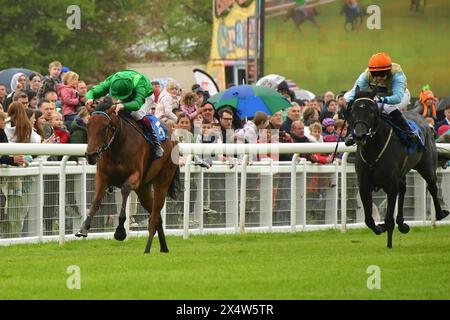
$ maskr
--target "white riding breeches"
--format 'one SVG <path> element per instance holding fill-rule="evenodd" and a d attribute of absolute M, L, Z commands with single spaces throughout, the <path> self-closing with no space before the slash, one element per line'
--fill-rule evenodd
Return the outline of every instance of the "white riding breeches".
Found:
<path fill-rule="evenodd" d="M 151 114 L 151 108 L 154 103 L 154 94 L 152 94 L 152 95 L 146 98 L 145 102 L 141 107 L 139 110 L 131 112 L 130 115 L 131 115 L 133 119 L 137 121 L 142 119 L 145 116 Z"/>
<path fill-rule="evenodd" d="M 383 112 L 389 114 L 393 111 L 397 109 L 403 112 L 407 111 L 407 108 L 410 103 L 411 96 L 409 91 L 410 90 L 406 89 L 402 99 L 400 103 L 395 105 L 388 104 L 384 104 L 383 107 Z"/>

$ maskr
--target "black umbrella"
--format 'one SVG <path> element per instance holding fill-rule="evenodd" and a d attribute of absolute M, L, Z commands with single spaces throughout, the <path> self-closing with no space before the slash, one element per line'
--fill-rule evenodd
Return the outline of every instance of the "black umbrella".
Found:
<path fill-rule="evenodd" d="M 0 72 L 0 83 L 1 83 L 7 86 L 6 87 L 8 94 L 12 91 L 10 85 L 12 77 L 17 73 L 24 73 L 28 78 L 32 73 L 36 73 L 40 75 L 40 74 L 34 71 L 28 69 L 20 68 L 8 68 L 10 69 L 5 69 L 1 71 Z"/>

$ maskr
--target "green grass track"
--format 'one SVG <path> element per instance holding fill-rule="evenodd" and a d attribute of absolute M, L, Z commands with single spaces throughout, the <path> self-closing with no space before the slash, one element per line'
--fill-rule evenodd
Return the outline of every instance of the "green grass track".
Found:
<path fill-rule="evenodd" d="M 68 241 L 62 248 L 56 242 L 41 244 L 0 247 L 0 299 L 193 299 L 197 300 L 224 299 L 228 300 L 245 299 L 450 299 L 450 226 L 439 225 L 435 230 L 430 227 L 413 227 L 407 236 L 395 231 L 393 249 L 386 249 L 386 234 L 377 236 L 367 229 L 350 230 L 344 234 L 336 230 L 290 233 L 192 236 L 187 240 L 173 236 L 167 237 L 170 253 L 164 254 L 159 252 L 159 242 L 155 238 L 152 254 L 143 255 L 146 238 L 132 238 L 128 241 L 100 240 Z M 67 281 L 72 275 L 66 272 L 71 265 L 79 266 L 81 289 L 67 289 Z M 381 288 L 369 290 L 367 286 L 368 278 L 373 275 L 366 270 L 373 265 L 379 267 Z"/>

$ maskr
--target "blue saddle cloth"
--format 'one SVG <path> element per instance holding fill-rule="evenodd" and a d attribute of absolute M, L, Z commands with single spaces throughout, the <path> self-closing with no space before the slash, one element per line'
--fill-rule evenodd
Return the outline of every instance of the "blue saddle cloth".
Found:
<path fill-rule="evenodd" d="M 407 147 L 407 153 L 408 155 L 412 153 L 416 150 L 425 149 L 424 137 L 423 133 L 420 128 L 413 120 L 407 119 L 409 125 L 411 129 L 415 134 L 418 138 L 418 142 L 417 144 L 410 140 L 405 132 L 393 122 L 391 118 L 385 114 L 381 114 L 381 118 L 386 122 L 393 128 L 397 135 L 400 139 Z"/>
<path fill-rule="evenodd" d="M 160 143 L 168 139 L 168 129 L 165 124 L 160 121 L 156 116 L 152 115 L 147 115 L 146 117 L 151 121 L 153 130 L 156 134 L 157 138 Z M 150 141 L 152 142 L 152 140 L 150 135 L 146 130 L 145 132 Z"/>

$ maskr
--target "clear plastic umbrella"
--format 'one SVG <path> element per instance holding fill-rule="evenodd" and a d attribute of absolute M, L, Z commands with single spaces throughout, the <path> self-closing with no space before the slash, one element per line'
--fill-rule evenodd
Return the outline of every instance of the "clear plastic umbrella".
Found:
<path fill-rule="evenodd" d="M 5 69 L 1 71 L 0 72 L 0 83 L 5 84 L 7 89 L 7 92 L 10 93 L 11 91 L 10 85 L 12 77 L 17 73 L 24 73 L 27 77 L 31 75 L 33 73 L 38 73 L 36 72 L 28 69 L 22 68 L 8 68 L 10 69 Z"/>

